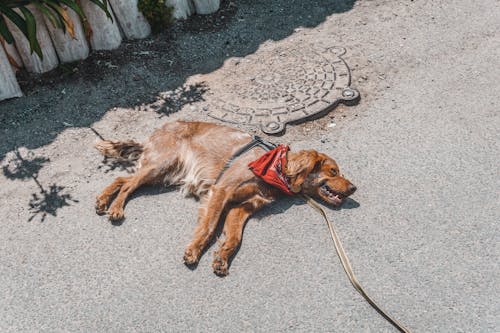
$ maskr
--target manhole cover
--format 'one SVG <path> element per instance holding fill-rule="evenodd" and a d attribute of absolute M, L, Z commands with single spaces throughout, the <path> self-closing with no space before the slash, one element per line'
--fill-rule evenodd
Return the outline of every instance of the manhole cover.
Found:
<path fill-rule="evenodd" d="M 234 59 L 214 77 L 209 78 L 209 83 L 211 94 L 209 110 L 209 116 L 225 122 L 258 126 L 267 134 L 276 134 L 283 131 L 287 123 L 296 123 L 324 115 L 330 111 L 340 102 L 348 104 L 357 102 L 359 95 L 358 91 L 350 87 L 351 77 L 349 67 L 342 57 L 346 52 L 345 48 L 337 47 L 319 49 L 306 45 L 297 49 L 276 47 L 269 52 L 262 52 L 240 59 Z"/>

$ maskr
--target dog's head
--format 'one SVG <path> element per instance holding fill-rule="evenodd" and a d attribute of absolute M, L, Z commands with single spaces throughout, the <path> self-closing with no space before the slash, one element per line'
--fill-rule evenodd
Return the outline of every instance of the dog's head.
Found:
<path fill-rule="evenodd" d="M 326 155 L 313 150 L 304 150 L 295 153 L 289 152 L 286 170 L 286 174 L 290 179 L 292 191 L 296 193 L 302 192 L 310 196 L 321 199 L 334 206 L 339 206 L 343 203 L 344 199 L 354 193 L 357 188 L 341 174 L 338 166 L 335 160 Z"/>

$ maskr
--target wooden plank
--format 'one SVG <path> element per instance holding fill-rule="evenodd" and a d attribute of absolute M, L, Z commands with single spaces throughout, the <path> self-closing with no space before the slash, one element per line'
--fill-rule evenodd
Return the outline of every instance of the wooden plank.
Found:
<path fill-rule="evenodd" d="M 67 12 L 69 17 L 73 23 L 75 33 L 74 38 L 67 31 L 66 33 L 61 29 L 54 26 L 46 16 L 43 17 L 48 31 L 53 43 L 54 47 L 61 62 L 73 62 L 87 58 L 89 54 L 89 47 L 85 37 L 85 34 L 78 14 L 67 7 Z"/>
<path fill-rule="evenodd" d="M 207 14 L 211 14 L 215 12 L 219 9 L 220 5 L 220 0 L 193 0 L 193 1 L 195 8 L 197 14 L 201 14 L 203 15 Z"/>
<path fill-rule="evenodd" d="M 23 63 L 21 58 L 15 46 L 15 44 L 9 44 L 4 40 L 0 40 L 3 45 L 6 54 L 9 59 L 10 56 L 10 60 L 14 61 L 16 63 L 14 64 L 11 63 L 13 71 L 16 72 L 21 68 L 23 67 Z"/>
<path fill-rule="evenodd" d="M 49 71 L 57 67 L 59 63 L 56 52 L 52 44 L 52 42 L 46 27 L 41 13 L 29 4 L 28 8 L 33 14 L 37 23 L 37 38 L 41 47 L 43 56 L 43 60 L 39 58 L 36 53 L 31 54 L 29 43 L 27 39 L 17 27 L 8 20 L 6 20 L 8 28 L 14 36 L 16 47 L 23 62 L 26 69 L 30 72 L 41 73 Z M 19 12 L 19 8 L 14 10 Z"/>
<path fill-rule="evenodd" d="M 137 0 L 109 0 L 109 1 L 117 19 L 127 39 L 139 39 L 147 37 L 151 33 L 151 29 L 149 24 L 142 14 L 138 9 L 137 4 Z"/>
<path fill-rule="evenodd" d="M 110 50 L 118 48 L 122 41 L 122 37 L 118 25 L 116 18 L 110 6 L 108 7 L 113 20 L 108 18 L 104 12 L 95 4 L 89 1 L 82 1 L 81 3 L 82 9 L 86 15 L 89 24 L 92 30 L 92 35 L 90 39 L 91 46 L 95 50 Z"/>
<path fill-rule="evenodd" d="M 195 10 L 194 6 L 191 0 L 168 0 L 165 2 L 166 6 L 174 7 L 173 13 L 173 17 L 176 19 L 185 19 L 189 16 L 193 14 Z"/>
<path fill-rule="evenodd" d="M 0 100 L 2 100 L 10 98 L 19 97 L 23 95 L 21 90 L 17 82 L 16 77 L 3 47 L 0 42 Z"/>

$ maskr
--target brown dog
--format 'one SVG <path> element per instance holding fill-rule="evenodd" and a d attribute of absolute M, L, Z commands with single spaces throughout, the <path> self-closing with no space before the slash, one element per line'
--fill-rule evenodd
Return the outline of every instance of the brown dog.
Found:
<path fill-rule="evenodd" d="M 267 151 L 257 146 L 247 151 L 235 159 L 216 184 L 214 184 L 227 162 L 237 150 L 252 140 L 251 135 L 232 128 L 209 123 L 176 121 L 168 123 L 153 133 L 151 137 L 142 144 L 131 141 L 122 142 L 102 141 L 95 146 L 105 156 L 118 159 L 138 160 L 137 170 L 132 176 L 118 177 L 97 197 L 96 210 L 99 215 L 107 212 L 110 220 L 118 220 L 124 218 L 124 204 L 128 196 L 140 186 L 147 184 L 179 185 L 183 193 L 193 195 L 202 199 L 197 226 L 192 240 L 185 250 L 184 261 L 189 265 L 197 263 L 201 254 L 213 236 L 221 216 L 225 215 L 224 233 L 225 239 L 216 252 L 213 264 L 214 272 L 219 275 L 226 275 L 228 271 L 228 261 L 240 243 L 245 222 L 258 209 L 284 195 L 280 190 L 266 183 L 254 175 L 248 166 L 249 162 L 256 160 Z M 304 150 L 296 152 L 288 152 L 286 165 L 283 170 L 294 193 L 302 192 L 308 195 L 321 199 L 334 206 L 340 206 L 344 199 L 357 189 L 342 176 L 335 161 L 324 154 L 311 150 Z"/>

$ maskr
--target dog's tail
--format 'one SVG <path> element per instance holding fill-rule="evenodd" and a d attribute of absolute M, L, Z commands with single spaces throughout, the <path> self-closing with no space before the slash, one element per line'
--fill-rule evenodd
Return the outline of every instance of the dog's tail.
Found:
<path fill-rule="evenodd" d="M 129 162 L 136 161 L 139 159 L 143 152 L 143 145 L 132 140 L 126 141 L 116 141 L 104 140 L 96 143 L 94 147 L 102 153 L 105 157 L 115 159 L 119 161 L 125 161 Z"/>

